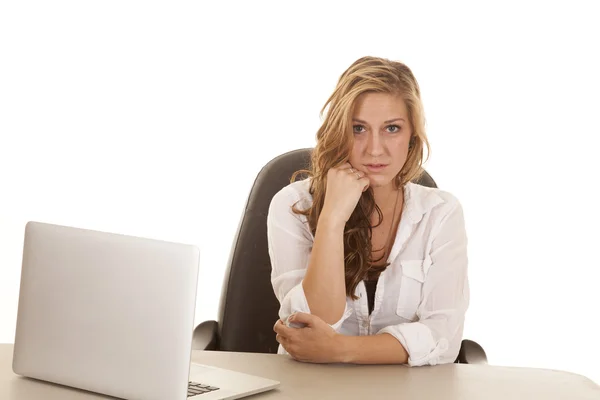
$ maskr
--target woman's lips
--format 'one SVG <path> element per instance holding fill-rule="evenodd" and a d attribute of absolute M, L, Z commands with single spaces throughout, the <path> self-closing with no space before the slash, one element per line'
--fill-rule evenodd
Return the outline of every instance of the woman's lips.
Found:
<path fill-rule="evenodd" d="M 371 172 L 379 172 L 385 169 L 388 166 L 385 164 L 365 164 L 366 168 Z"/>

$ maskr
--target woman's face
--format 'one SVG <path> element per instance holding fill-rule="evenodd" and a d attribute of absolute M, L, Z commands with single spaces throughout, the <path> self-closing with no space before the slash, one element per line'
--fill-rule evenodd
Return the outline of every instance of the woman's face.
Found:
<path fill-rule="evenodd" d="M 383 93 L 364 93 L 357 98 L 352 121 L 354 142 L 349 161 L 353 168 L 362 171 L 368 176 L 372 187 L 382 187 L 391 184 L 407 160 L 409 144 L 412 132 L 406 106 L 404 100 L 399 96 Z"/>

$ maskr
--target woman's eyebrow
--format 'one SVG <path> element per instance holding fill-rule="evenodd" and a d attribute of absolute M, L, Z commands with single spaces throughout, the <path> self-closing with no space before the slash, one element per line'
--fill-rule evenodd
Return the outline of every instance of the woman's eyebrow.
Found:
<path fill-rule="evenodd" d="M 388 124 L 397 121 L 406 121 L 402 118 L 396 118 L 389 120 L 383 122 L 386 124 Z M 355 118 L 353 118 L 353 121 L 364 124 L 366 125 L 367 123 L 368 122 Z"/>
<path fill-rule="evenodd" d="M 383 122 L 386 124 L 387 124 L 397 121 L 404 121 L 404 122 L 406 121 L 402 118 L 397 118 Z"/>

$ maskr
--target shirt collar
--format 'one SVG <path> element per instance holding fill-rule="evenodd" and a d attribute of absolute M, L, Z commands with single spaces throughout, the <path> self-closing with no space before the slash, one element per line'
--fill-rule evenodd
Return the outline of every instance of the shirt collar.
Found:
<path fill-rule="evenodd" d="M 444 202 L 443 198 L 439 195 L 435 189 L 427 187 L 411 182 L 404 185 L 404 215 L 414 223 L 418 223 L 423 217 L 423 215 L 429 212 L 437 205 Z"/>

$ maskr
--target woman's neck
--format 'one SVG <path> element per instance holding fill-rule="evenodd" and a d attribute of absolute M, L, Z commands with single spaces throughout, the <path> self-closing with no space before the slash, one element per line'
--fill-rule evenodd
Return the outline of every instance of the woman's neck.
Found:
<path fill-rule="evenodd" d="M 404 199 L 402 188 L 397 188 L 391 184 L 386 187 L 375 188 L 373 189 L 375 201 L 382 213 L 384 221 L 394 221 L 397 217 L 398 213 L 402 210 Z M 374 212 L 371 218 L 374 225 L 378 225 L 380 221 L 378 212 Z"/>
<path fill-rule="evenodd" d="M 382 187 L 373 188 L 374 200 L 378 207 L 382 210 L 389 208 L 390 204 L 392 207 L 396 198 L 397 188 L 391 183 L 387 185 Z"/>

